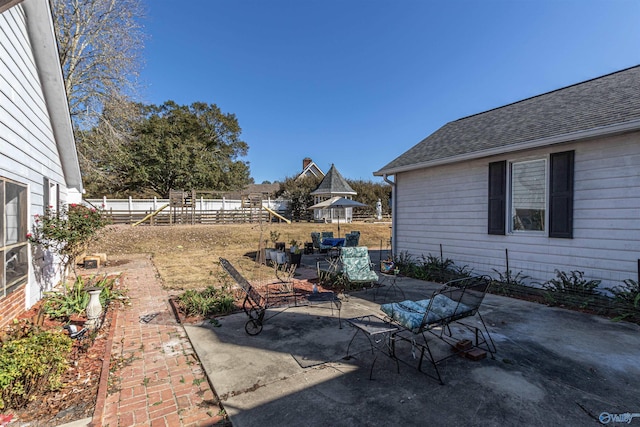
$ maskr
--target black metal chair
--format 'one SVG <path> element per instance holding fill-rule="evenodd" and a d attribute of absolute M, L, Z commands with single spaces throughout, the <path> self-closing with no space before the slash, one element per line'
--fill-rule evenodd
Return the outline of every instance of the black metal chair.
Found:
<path fill-rule="evenodd" d="M 412 346 L 421 349 L 417 369 L 422 372 L 422 361 L 426 357 L 435 369 L 435 376 L 427 374 L 444 385 L 438 366 L 444 360 L 475 347 L 488 351 L 493 358 L 496 350 L 493 340 L 479 311 L 480 306 L 491 283 L 491 279 L 486 276 L 472 276 L 449 281 L 427 299 L 416 301 L 409 300 L 380 305 L 381 310 L 387 315 L 386 320 L 400 328 L 393 336 L 394 342 L 405 341 L 410 342 Z M 455 338 L 450 326 L 454 323 L 461 326 L 472 333 L 473 341 L 468 340 L 469 347 L 460 345 L 463 340 Z M 450 346 L 454 350 L 442 357 L 438 358 L 430 342 L 432 337 L 436 337 Z M 462 321 L 476 315 L 480 323 L 471 324 Z"/>

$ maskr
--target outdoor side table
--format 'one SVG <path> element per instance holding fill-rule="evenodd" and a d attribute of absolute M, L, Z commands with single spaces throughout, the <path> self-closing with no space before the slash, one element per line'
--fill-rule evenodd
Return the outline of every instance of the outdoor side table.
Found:
<path fill-rule="evenodd" d="M 347 322 L 356 329 L 354 334 L 348 345 L 347 350 L 346 360 L 350 359 L 349 351 L 352 343 L 358 334 L 361 333 L 368 339 L 374 358 L 370 368 L 370 374 L 369 379 L 372 380 L 373 369 L 379 352 L 383 353 L 394 360 L 396 364 L 397 371 L 399 374 L 399 363 L 395 355 L 394 335 L 399 329 L 399 328 L 385 321 L 379 317 L 374 315 L 368 315 L 347 319 Z"/>
<path fill-rule="evenodd" d="M 397 285 L 398 275 L 398 270 L 393 270 L 391 274 L 380 272 L 382 279 L 379 285 L 383 285 L 386 281 L 390 284 L 384 293 L 385 298 L 392 289 L 394 296 L 399 292 L 402 296 L 402 300 L 406 299 L 403 290 Z M 374 295 L 374 301 L 375 301 L 379 290 L 381 286 L 377 286 Z"/>

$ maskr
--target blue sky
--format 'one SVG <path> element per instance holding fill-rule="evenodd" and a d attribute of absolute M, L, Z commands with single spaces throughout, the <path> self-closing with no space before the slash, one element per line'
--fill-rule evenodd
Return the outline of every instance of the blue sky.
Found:
<path fill-rule="evenodd" d="M 640 1 L 634 0 L 321 0 L 192 0 L 186 1 L 148 0 L 145 27 L 148 34 L 142 78 L 144 103 L 160 104 L 169 99 L 183 105 L 198 101 L 217 104 L 224 112 L 235 113 L 242 128 L 242 139 L 248 143 L 251 174 L 256 182 L 281 180 L 301 172 L 303 157 L 310 157 L 326 172 L 333 162 L 345 178 L 381 181 L 371 174 L 449 121 L 640 64 Z"/>

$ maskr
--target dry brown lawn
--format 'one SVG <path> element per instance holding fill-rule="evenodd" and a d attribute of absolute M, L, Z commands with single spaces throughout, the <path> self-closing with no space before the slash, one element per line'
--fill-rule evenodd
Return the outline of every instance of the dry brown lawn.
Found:
<path fill-rule="evenodd" d="M 263 265 L 256 264 L 253 260 L 262 239 L 262 247 L 271 247 L 270 231 L 280 232 L 280 241 L 285 242 L 287 247 L 292 239 L 302 242 L 311 242 L 310 233 L 314 231 L 333 231 L 337 237 L 337 224 L 298 223 L 288 224 L 243 224 L 154 226 L 109 226 L 97 241 L 92 244 L 90 252 L 105 252 L 108 257 L 126 258 L 127 254 L 151 254 L 165 287 L 178 290 L 193 289 L 200 289 L 210 285 L 220 285 L 223 281 L 223 275 L 218 260 L 221 256 L 229 259 L 248 280 L 255 281 L 268 280 L 274 276 L 272 269 Z M 375 249 L 387 249 L 390 235 L 390 224 L 353 223 L 341 225 L 341 236 L 352 230 L 361 231 L 360 244 Z"/>

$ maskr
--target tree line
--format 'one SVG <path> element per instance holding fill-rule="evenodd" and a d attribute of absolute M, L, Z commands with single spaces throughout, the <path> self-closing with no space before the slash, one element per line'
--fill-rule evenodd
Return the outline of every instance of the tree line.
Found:
<path fill-rule="evenodd" d="M 139 90 L 137 79 L 142 64 L 145 35 L 143 24 L 145 12 L 143 0 L 51 0 L 60 58 L 76 141 L 79 161 L 87 197 L 168 197 L 170 189 L 229 191 L 240 190 L 252 182 L 248 161 L 241 160 L 248 153 L 249 145 L 241 139 L 241 128 L 235 114 L 223 112 L 216 104 L 195 102 L 190 105 L 179 105 L 169 100 L 160 105 L 144 104 L 136 101 Z M 309 214 L 307 207 L 314 203 L 310 194 L 320 182 L 312 178 L 298 179 L 284 178 L 277 195 L 290 199 L 292 217 L 303 218 Z M 375 208 L 376 201 L 381 198 L 384 212 L 388 211 L 389 185 L 362 181 L 348 181 L 358 193 L 356 199 Z"/>
<path fill-rule="evenodd" d="M 314 200 L 311 192 L 315 190 L 321 182 L 322 178 L 310 176 L 304 177 L 292 176 L 294 177 L 287 177 L 284 181 L 280 183 L 280 189 L 275 195 L 289 200 L 287 215 L 294 220 L 308 220 L 312 219 L 312 212 L 308 208 L 314 204 Z M 373 216 L 376 212 L 376 204 L 379 199 L 382 204 L 382 210 L 385 215 L 390 213 L 391 187 L 385 183 L 376 183 L 369 181 L 345 179 L 357 194 L 353 199 L 366 204 L 366 207 L 358 208 L 358 212 Z"/>

